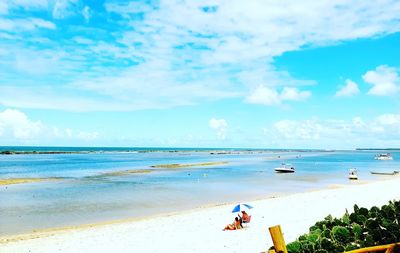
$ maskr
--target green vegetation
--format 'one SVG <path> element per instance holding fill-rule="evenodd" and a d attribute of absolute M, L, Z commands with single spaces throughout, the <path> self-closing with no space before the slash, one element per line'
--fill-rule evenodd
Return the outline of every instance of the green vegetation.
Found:
<path fill-rule="evenodd" d="M 0 179 L 0 185 L 4 185 L 19 184 L 30 183 L 46 181 L 51 181 L 60 180 L 60 178 L 56 178 L 55 177 L 51 178 L 14 178 Z"/>
<path fill-rule="evenodd" d="M 123 176 L 135 174 L 142 174 L 154 172 L 154 170 L 148 169 L 140 169 L 136 170 L 127 170 L 121 171 L 109 172 L 94 176 L 89 176 L 86 178 L 97 177 L 108 177 L 119 176 Z"/>
<path fill-rule="evenodd" d="M 326 217 L 323 221 L 316 222 L 314 226 L 310 227 L 309 233 L 301 236 L 295 241 L 287 245 L 288 253 L 332 253 L 348 251 L 360 248 L 395 243 L 400 241 L 400 201 L 391 201 L 387 204 L 379 208 L 375 206 L 370 209 L 359 207 L 354 204 L 354 212 L 350 214 L 347 211 L 341 219 L 334 218 L 330 215 Z M 394 252 L 400 252 L 399 248 Z"/>
<path fill-rule="evenodd" d="M 0 151 L 0 155 L 23 155 L 42 154 L 76 154 L 87 153 L 89 152 L 75 151 L 19 151 L 7 150 L 3 150 L 5 151 Z"/>
<path fill-rule="evenodd" d="M 154 165 L 149 167 L 156 168 L 174 169 L 182 168 L 193 167 L 203 166 L 207 166 L 218 165 L 226 164 L 229 162 L 223 161 L 221 162 L 208 162 L 189 164 L 168 164 Z"/>
<path fill-rule="evenodd" d="M 223 161 L 221 162 L 206 162 L 190 164 L 165 164 L 149 166 L 153 169 L 136 169 L 128 170 L 116 171 L 108 172 L 96 175 L 88 176 L 84 178 L 89 179 L 94 179 L 108 177 L 116 177 L 133 175 L 138 174 L 136 175 L 151 173 L 159 171 L 171 171 L 182 168 L 208 166 L 226 164 L 229 162 Z"/>

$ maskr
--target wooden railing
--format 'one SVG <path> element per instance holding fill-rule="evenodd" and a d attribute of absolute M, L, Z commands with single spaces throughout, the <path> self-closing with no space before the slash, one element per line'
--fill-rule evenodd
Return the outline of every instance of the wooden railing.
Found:
<path fill-rule="evenodd" d="M 275 225 L 277 226 L 270 227 L 269 230 L 274 245 L 274 249 L 269 250 L 268 253 L 288 253 L 281 229 L 279 225 Z M 400 242 L 396 243 L 390 244 L 370 247 L 358 249 L 350 251 L 344 252 L 345 253 L 364 253 L 381 252 L 385 250 L 386 250 L 385 253 L 392 253 L 396 248 L 400 248 Z"/>
<path fill-rule="evenodd" d="M 400 247 L 400 242 L 398 243 L 389 244 L 385 245 L 382 245 L 370 247 L 359 249 L 354 250 L 346 252 L 347 253 L 360 253 L 377 252 L 381 252 L 384 250 L 386 250 L 385 253 L 392 253 L 396 247 Z"/>

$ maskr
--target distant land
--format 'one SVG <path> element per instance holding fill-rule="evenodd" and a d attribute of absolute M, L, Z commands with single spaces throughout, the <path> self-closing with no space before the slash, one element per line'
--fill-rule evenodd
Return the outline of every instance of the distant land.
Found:
<path fill-rule="evenodd" d="M 400 148 L 356 148 L 356 150 L 363 151 L 400 151 Z"/>
<path fill-rule="evenodd" d="M 65 147 L 43 146 L 0 146 L 0 155 L 36 154 L 74 154 L 115 152 L 130 153 L 166 152 L 208 152 L 212 155 L 240 153 L 269 152 L 332 152 L 335 150 L 313 149 L 275 149 L 229 148 L 180 148 L 168 147 L 170 148 L 162 147 Z"/>

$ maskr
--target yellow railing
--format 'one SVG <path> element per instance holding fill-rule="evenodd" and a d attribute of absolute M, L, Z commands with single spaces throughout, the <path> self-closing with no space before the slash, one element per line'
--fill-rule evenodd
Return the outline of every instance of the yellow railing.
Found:
<path fill-rule="evenodd" d="M 270 227 L 269 230 L 274 245 L 274 249 L 269 250 L 268 253 L 288 253 L 281 229 L 279 225 L 275 225 L 277 226 Z M 364 253 L 381 252 L 385 250 L 386 250 L 385 253 L 391 253 L 397 248 L 395 247 L 400 248 L 400 242 L 396 243 L 390 244 L 370 247 L 358 249 L 350 251 L 344 252 L 345 253 Z"/>
<path fill-rule="evenodd" d="M 375 246 L 359 249 L 354 250 L 346 252 L 347 253 L 363 253 L 376 252 L 380 252 L 384 250 L 386 250 L 385 253 L 392 253 L 396 247 L 400 247 L 400 242 L 398 243 L 396 243 L 384 245 Z"/>

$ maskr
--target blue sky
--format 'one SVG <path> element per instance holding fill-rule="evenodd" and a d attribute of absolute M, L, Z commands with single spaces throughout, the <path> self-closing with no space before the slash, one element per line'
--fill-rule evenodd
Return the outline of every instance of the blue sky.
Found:
<path fill-rule="evenodd" d="M 266 1 L 262 0 L 242 1 L 179 1 L 5 0 L 0 2 L 0 145 L 113 146 L 212 147 L 352 149 L 358 147 L 399 147 L 400 139 L 400 32 L 400 2 L 395 0 L 365 1 Z"/>

